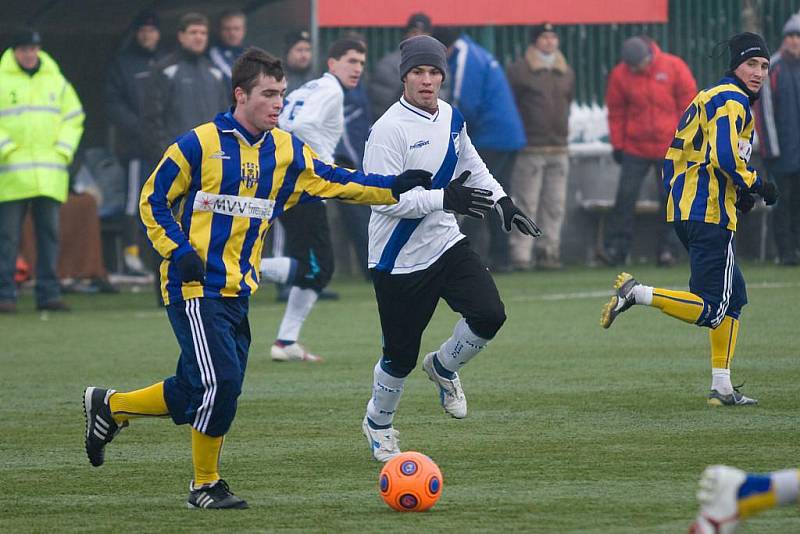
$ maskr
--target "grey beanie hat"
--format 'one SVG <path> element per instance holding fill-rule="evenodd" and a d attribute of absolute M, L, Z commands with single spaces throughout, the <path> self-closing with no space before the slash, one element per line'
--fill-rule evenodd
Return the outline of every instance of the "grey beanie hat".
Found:
<path fill-rule="evenodd" d="M 652 54 L 652 52 L 649 45 L 645 39 L 641 37 L 631 37 L 624 42 L 621 51 L 621 57 L 624 62 L 631 67 L 635 67 L 639 65 L 648 57 Z"/>
<path fill-rule="evenodd" d="M 784 25 L 782 34 L 784 37 L 791 34 L 800 34 L 800 14 L 795 14 L 790 17 Z"/>
<path fill-rule="evenodd" d="M 400 75 L 401 81 L 412 68 L 424 65 L 435 67 L 441 71 L 444 79 L 446 72 L 446 48 L 439 40 L 427 35 L 419 35 L 405 40 L 400 43 L 401 60 L 400 67 Z"/>

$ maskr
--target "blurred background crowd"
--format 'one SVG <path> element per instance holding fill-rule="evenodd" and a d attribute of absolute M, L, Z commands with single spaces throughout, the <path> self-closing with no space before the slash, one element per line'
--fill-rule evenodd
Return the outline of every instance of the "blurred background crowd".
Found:
<path fill-rule="evenodd" d="M 181 133 L 207 121 L 231 105 L 230 68 L 247 46 L 259 46 L 284 60 L 289 92 L 322 74 L 329 44 L 343 36 L 363 41 L 368 59 L 357 86 L 345 92 L 345 131 L 334 156 L 338 164 L 359 169 L 371 125 L 401 96 L 398 42 L 413 35 L 431 34 L 447 46 L 449 71 L 442 97 L 463 111 L 472 140 L 492 173 L 544 232 L 535 242 L 503 233 L 496 221 L 464 221 L 463 230 L 492 272 L 559 270 L 570 264 L 613 265 L 649 261 L 668 268 L 682 258 L 665 218 L 661 163 L 683 110 L 699 89 L 724 75 L 724 39 L 741 30 L 761 32 L 774 52 L 769 80 L 757 105 L 757 142 L 753 163 L 777 183 L 782 195 L 774 209 L 761 206 L 743 220 L 737 238 L 742 256 L 796 267 L 800 262 L 800 20 L 797 3 L 789 0 L 621 0 L 614 2 L 576 1 L 562 6 L 510 0 L 489 5 L 470 0 L 367 2 L 362 0 L 204 1 L 26 1 L 8 0 L 0 27 L 0 238 L 0 312 L 15 310 L 15 286 L 33 285 L 39 310 L 67 310 L 62 291 L 115 292 L 121 284 L 150 283 L 157 261 L 138 223 L 138 192 L 167 146 Z M 365 275 L 369 208 L 332 203 L 331 222 L 338 275 Z M 279 256 L 284 244 L 279 230 L 266 250 Z"/>

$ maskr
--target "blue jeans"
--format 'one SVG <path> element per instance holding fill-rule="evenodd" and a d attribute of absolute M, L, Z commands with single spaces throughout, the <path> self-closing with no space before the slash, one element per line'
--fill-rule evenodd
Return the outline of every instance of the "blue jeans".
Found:
<path fill-rule="evenodd" d="M 57 271 L 59 236 L 59 212 L 61 203 L 48 197 L 35 197 L 35 198 L 4 202 L 0 202 L 0 301 L 15 301 L 17 296 L 16 287 L 14 280 L 23 218 L 29 205 L 30 207 L 34 225 L 37 251 L 35 292 L 37 305 L 42 305 L 61 299 L 61 294 Z"/>

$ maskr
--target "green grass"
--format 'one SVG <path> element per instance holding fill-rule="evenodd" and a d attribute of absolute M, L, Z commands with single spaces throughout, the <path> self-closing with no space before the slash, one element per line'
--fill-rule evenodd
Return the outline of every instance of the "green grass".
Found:
<path fill-rule="evenodd" d="M 22 300 L 19 315 L 0 318 L 0 526 L 2 532 L 263 530 L 360 532 L 369 531 L 684 532 L 696 511 L 694 496 L 697 478 L 705 465 L 724 462 L 759 472 L 798 465 L 798 308 L 800 281 L 797 271 L 759 265 L 744 265 L 751 304 L 745 307 L 733 375 L 761 405 L 745 409 L 709 409 L 703 401 L 709 382 L 708 333 L 645 308 L 633 308 L 608 332 L 598 326 L 599 310 L 615 273 L 609 270 L 571 270 L 561 273 L 507 275 L 496 278 L 510 318 L 497 338 L 462 374 L 470 408 L 469 418 L 455 421 L 442 413 L 434 389 L 419 368 L 410 376 L 396 421 L 403 449 L 424 451 L 439 463 L 445 478 L 443 497 L 431 513 L 399 515 L 384 505 L 377 494 L 378 464 L 372 460 L 359 429 L 381 340 L 372 287 L 360 282 L 336 281 L 343 300 L 318 304 L 303 333 L 305 342 L 328 360 L 320 365 L 269 362 L 268 351 L 282 313 L 270 287 L 252 299 L 250 319 L 253 336 L 248 372 L 236 420 L 225 444 L 222 474 L 252 507 L 246 512 L 207 513 L 183 509 L 191 471 L 188 429 L 164 420 L 137 420 L 107 448 L 106 466 L 91 469 L 83 451 L 82 391 L 85 385 L 105 385 L 124 390 L 142 387 L 173 373 L 178 349 L 164 312 L 154 308 L 151 293 L 72 297 L 73 314 L 41 316 L 35 313 L 30 295 Z M 753 520 L 743 532 L 798 532 L 800 525 L 797 507 L 769 512 Z M 442 303 L 426 334 L 422 352 L 438 346 L 449 333 L 457 317 Z M 688 269 L 684 266 L 668 270 L 636 268 L 639 279 L 662 286 L 685 287 Z"/>

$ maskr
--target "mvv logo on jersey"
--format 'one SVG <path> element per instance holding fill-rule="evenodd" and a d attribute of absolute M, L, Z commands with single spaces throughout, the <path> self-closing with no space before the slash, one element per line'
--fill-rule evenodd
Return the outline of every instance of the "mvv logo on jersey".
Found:
<path fill-rule="evenodd" d="M 268 199 L 207 193 L 200 190 L 196 195 L 193 206 L 195 211 L 208 211 L 237 217 L 244 217 L 265 220 L 271 218 L 274 209 L 275 201 Z"/>
<path fill-rule="evenodd" d="M 260 172 L 259 168 L 255 163 L 251 162 L 243 162 L 241 165 L 241 181 L 245 183 L 247 188 L 251 188 L 259 182 Z"/>

